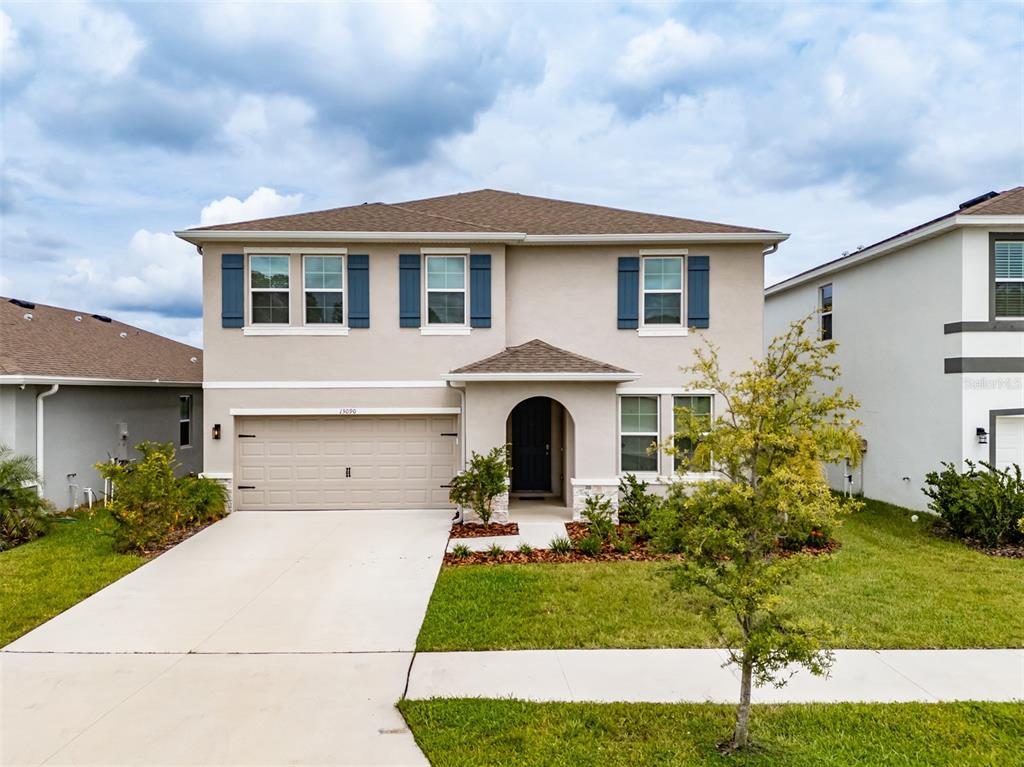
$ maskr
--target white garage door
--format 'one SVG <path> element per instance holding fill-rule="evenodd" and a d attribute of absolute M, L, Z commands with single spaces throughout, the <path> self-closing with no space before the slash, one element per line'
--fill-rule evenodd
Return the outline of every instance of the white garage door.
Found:
<path fill-rule="evenodd" d="M 235 430 L 236 439 L 235 500 L 239 510 L 313 510 L 403 508 L 448 508 L 447 485 L 457 469 L 456 415 L 409 416 L 269 417 L 236 419 Z"/>
<path fill-rule="evenodd" d="M 1024 417 L 996 417 L 995 449 L 995 463 L 998 469 L 1004 469 L 1015 463 L 1024 469 Z"/>

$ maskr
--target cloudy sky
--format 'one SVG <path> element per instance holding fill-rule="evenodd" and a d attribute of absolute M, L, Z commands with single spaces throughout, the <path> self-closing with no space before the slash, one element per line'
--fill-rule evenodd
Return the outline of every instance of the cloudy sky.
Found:
<path fill-rule="evenodd" d="M 0 222 L 0 293 L 107 314 L 200 345 L 200 268 L 194 248 L 173 238 L 173 229 L 371 201 L 395 201 L 486 187 L 782 230 L 794 235 L 767 263 L 767 283 L 947 211 L 971 196 L 1024 183 L 1024 10 L 1022 2 L 583 5 L 201 3 L 63 4 L 5 2 L 0 13 L 2 134 Z"/>

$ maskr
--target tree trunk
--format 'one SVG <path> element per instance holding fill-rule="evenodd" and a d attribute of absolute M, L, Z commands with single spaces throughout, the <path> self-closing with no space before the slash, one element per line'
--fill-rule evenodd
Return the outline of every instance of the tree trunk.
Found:
<path fill-rule="evenodd" d="M 738 750 L 743 750 L 747 748 L 749 740 L 749 722 L 752 680 L 752 661 L 745 651 L 741 667 L 741 682 L 740 701 L 737 711 L 733 741 L 733 749 Z"/>

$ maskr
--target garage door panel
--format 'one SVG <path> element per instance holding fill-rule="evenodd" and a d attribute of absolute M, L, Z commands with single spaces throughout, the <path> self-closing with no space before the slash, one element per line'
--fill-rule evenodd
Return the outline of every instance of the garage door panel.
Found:
<path fill-rule="evenodd" d="M 237 440 L 236 473 L 240 484 L 256 485 L 256 490 L 238 490 L 238 509 L 305 509 L 450 508 L 446 488 L 442 488 L 455 473 L 458 450 L 455 436 L 457 425 L 456 416 L 343 416 L 339 417 L 286 417 L 238 419 L 236 434 L 253 434 L 252 438 Z"/>

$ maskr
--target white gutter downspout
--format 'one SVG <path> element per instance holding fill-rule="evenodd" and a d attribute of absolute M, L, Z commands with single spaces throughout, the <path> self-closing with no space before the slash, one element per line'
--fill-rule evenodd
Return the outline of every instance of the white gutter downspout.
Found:
<path fill-rule="evenodd" d="M 461 446 L 461 451 L 462 471 L 466 466 L 467 449 L 466 446 L 466 431 L 467 427 L 466 420 L 466 415 L 467 403 L 465 387 L 457 387 L 453 386 L 451 381 L 446 381 L 446 386 L 460 395 L 461 405 L 461 411 L 459 427 Z M 460 523 L 464 521 L 461 513 L 457 515 Z"/>
<path fill-rule="evenodd" d="M 36 395 L 36 472 L 41 482 L 37 487 L 38 493 L 42 495 L 42 482 L 44 475 L 44 399 L 54 394 L 59 390 L 60 384 L 55 383 L 47 390 Z"/>
<path fill-rule="evenodd" d="M 770 255 L 774 253 L 779 249 L 779 243 L 775 243 L 762 251 L 762 256 L 766 256 Z"/>

